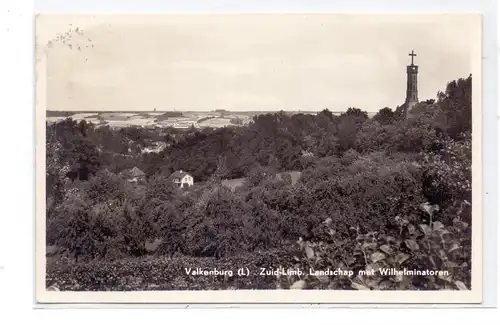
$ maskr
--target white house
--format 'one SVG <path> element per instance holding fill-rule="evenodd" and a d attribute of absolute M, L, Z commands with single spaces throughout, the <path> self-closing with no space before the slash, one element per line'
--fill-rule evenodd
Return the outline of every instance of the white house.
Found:
<path fill-rule="evenodd" d="M 169 176 L 169 181 L 170 179 L 173 183 L 182 188 L 190 187 L 194 184 L 194 180 L 192 176 L 184 171 L 182 170 L 178 170 L 180 171 L 176 171 Z"/>

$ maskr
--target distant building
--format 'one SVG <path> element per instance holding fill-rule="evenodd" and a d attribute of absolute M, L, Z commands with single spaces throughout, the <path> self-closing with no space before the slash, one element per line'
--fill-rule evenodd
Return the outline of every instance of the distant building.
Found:
<path fill-rule="evenodd" d="M 150 146 L 142 149 L 141 152 L 144 153 L 158 153 L 165 149 L 167 146 L 168 145 L 164 142 L 158 141 L 157 142 L 153 142 Z"/>
<path fill-rule="evenodd" d="M 138 168 L 136 167 L 133 168 L 123 173 L 123 175 L 127 180 L 128 181 L 132 183 L 142 182 L 145 181 L 146 177 L 145 178 L 145 173 Z"/>
<path fill-rule="evenodd" d="M 407 65 L 407 85 L 406 98 L 404 108 L 404 117 L 407 118 L 409 117 L 409 112 L 418 102 L 418 84 L 417 80 L 418 70 L 418 66 L 414 64 L 414 58 L 416 55 L 413 50 L 409 55 L 411 58 L 411 65 Z"/>
<path fill-rule="evenodd" d="M 176 171 L 170 175 L 168 179 L 181 188 L 184 188 L 193 186 L 194 182 L 193 177 L 189 174 L 183 171 L 184 170 L 178 170 L 180 171 Z"/>

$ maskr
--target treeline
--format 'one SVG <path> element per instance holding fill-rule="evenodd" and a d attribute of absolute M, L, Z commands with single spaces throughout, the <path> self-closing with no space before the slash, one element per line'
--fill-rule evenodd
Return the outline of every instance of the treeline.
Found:
<path fill-rule="evenodd" d="M 155 118 L 155 121 L 159 121 L 168 120 L 169 118 L 176 117 L 183 117 L 183 113 L 182 112 L 178 112 L 172 111 L 170 112 L 166 112 L 160 115 Z"/>
<path fill-rule="evenodd" d="M 68 117 L 74 114 L 75 114 L 75 112 L 63 111 L 55 111 L 47 110 L 46 113 L 46 117 Z"/>

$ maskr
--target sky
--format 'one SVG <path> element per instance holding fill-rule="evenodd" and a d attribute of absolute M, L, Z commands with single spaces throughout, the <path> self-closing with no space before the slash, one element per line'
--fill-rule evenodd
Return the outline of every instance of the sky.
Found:
<path fill-rule="evenodd" d="M 46 53 L 46 89 L 47 109 L 73 111 L 77 110 L 108 111 L 146 110 L 170 111 L 227 109 L 232 111 L 321 110 L 343 111 L 350 107 L 356 107 L 372 113 L 384 107 L 394 108 L 404 102 L 406 90 L 406 67 L 410 62 L 409 52 L 416 51 L 415 64 L 419 66 L 418 84 L 420 100 L 435 98 L 438 91 L 446 88 L 446 82 L 470 75 L 473 56 L 472 45 L 480 32 L 480 21 L 477 15 L 439 14 L 427 15 L 321 14 L 239 14 L 87 15 L 48 14 L 38 16 L 36 23 L 37 47 Z M 75 33 L 65 44 L 54 40 L 59 33 L 65 33 L 77 27 L 82 30 L 81 34 Z"/>

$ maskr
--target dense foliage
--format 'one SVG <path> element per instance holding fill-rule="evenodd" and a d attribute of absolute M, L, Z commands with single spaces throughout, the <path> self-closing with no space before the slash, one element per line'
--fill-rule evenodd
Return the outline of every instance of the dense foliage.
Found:
<path fill-rule="evenodd" d="M 135 290 L 148 288 L 179 289 L 215 288 L 220 279 L 190 280 L 184 272 L 185 267 L 221 268 L 239 263 L 256 271 L 263 262 L 269 268 L 288 267 L 310 269 L 342 268 L 355 271 L 384 268 L 446 270 L 451 274 L 445 278 L 416 276 L 336 277 L 249 277 L 245 279 L 223 279 L 226 288 L 443 289 L 461 289 L 470 287 L 471 231 L 471 81 L 470 77 L 449 83 L 436 99 L 416 104 L 408 119 L 402 119 L 401 109 L 382 108 L 372 119 L 362 109 L 352 108 L 337 116 L 327 110 L 314 114 L 287 114 L 282 112 L 257 115 L 248 126 L 183 130 L 127 128 L 117 130 L 69 119 L 47 126 L 47 245 L 58 248 L 56 255 L 49 258 L 47 282 L 68 290 Z M 195 185 L 187 189 L 176 188 L 167 177 L 179 168 L 194 175 Z M 143 181 L 130 183 L 123 172 L 136 166 L 147 174 Z M 145 152 L 144 148 L 158 142 L 166 144 L 161 152 Z M 224 184 L 225 179 L 241 179 L 241 184 L 233 190 Z M 301 175 L 297 182 L 286 171 L 300 171 Z M 161 275 L 163 268 L 172 269 L 167 275 Z"/>

